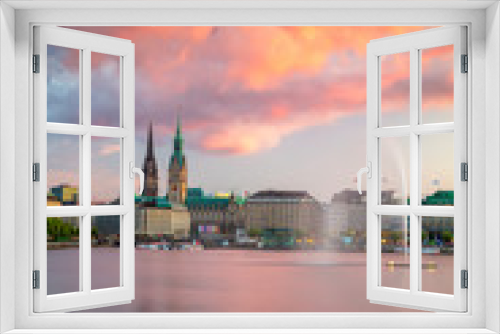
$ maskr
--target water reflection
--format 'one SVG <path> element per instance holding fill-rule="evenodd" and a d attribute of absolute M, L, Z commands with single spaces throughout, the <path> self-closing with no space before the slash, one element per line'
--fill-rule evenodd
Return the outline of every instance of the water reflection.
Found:
<path fill-rule="evenodd" d="M 85 312 L 416 312 L 412 310 L 372 304 L 366 299 L 366 253 L 303 252 L 291 252 L 236 250 L 175 251 L 136 250 L 136 299 L 129 304 L 90 310 Z M 449 262 L 447 256 L 433 256 L 433 261 L 438 263 L 437 270 L 429 275 L 448 275 Z M 100 261 L 107 261 L 104 255 L 114 256 L 112 252 L 101 253 L 96 259 Z M 55 250 L 51 252 L 68 252 L 68 255 L 77 250 Z M 65 272 L 61 271 L 59 279 L 64 280 Z M 98 279 L 107 280 L 106 276 L 100 275 Z M 434 285 L 439 285 L 441 280 L 434 280 Z M 49 284 L 58 284 L 55 280 Z"/>

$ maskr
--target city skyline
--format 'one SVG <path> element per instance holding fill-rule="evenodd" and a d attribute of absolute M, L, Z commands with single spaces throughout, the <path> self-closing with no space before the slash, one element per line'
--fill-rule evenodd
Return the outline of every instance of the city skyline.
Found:
<path fill-rule="evenodd" d="M 329 201 L 333 194 L 347 188 L 354 188 L 355 172 L 365 164 L 365 100 L 366 44 L 372 39 L 426 29 L 431 27 L 71 27 L 75 29 L 133 40 L 136 45 L 136 166 L 141 167 L 146 148 L 148 123 L 152 121 L 155 128 L 154 144 L 159 173 L 159 194 L 166 194 L 167 160 L 172 152 L 170 145 L 175 127 L 175 118 L 181 104 L 186 143 L 185 150 L 194 172 L 190 174 L 189 187 L 202 187 L 211 193 L 234 191 L 238 193 L 253 192 L 263 189 L 306 190 L 322 201 Z M 92 106 L 101 111 L 94 113 L 96 122 L 106 124 L 116 110 L 111 101 L 117 97 L 116 86 L 109 84 L 116 76 L 117 64 L 93 53 L 93 92 Z M 116 169 L 111 168 L 119 146 L 101 141 L 93 152 L 98 172 L 96 176 L 97 199 L 110 200 L 118 192 L 116 181 L 112 181 Z M 402 80 L 404 62 L 393 60 L 388 76 L 387 90 L 390 101 L 386 116 L 395 120 L 402 119 L 405 95 Z M 452 177 L 444 169 L 440 175 L 432 165 L 428 179 L 423 186 L 425 194 L 450 187 Z M 453 95 L 448 86 L 433 85 L 438 97 L 436 108 L 424 112 L 437 119 L 448 110 Z M 53 163 L 60 167 L 48 181 L 55 186 L 61 178 L 76 179 L 74 167 L 55 156 Z M 62 82 L 74 82 L 74 64 L 69 61 L 69 52 L 54 55 L 61 60 L 59 71 L 67 71 Z M 447 69 L 438 58 L 429 65 L 437 81 Z M 390 167 L 386 183 L 398 191 L 397 167 Z M 48 110 L 65 122 L 73 122 L 67 112 L 56 105 Z M 71 90 L 60 91 L 61 84 L 53 85 L 48 82 L 49 96 L 71 95 Z M 444 158 L 431 151 L 431 159 L 436 166 Z M 63 157 L 68 148 L 53 154 Z"/>

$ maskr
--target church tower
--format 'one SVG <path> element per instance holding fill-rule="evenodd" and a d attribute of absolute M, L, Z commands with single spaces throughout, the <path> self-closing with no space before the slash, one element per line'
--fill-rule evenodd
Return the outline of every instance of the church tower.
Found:
<path fill-rule="evenodd" d="M 155 158 L 153 142 L 153 136 L 152 121 L 150 124 L 148 131 L 147 147 L 147 151 L 142 168 L 144 172 L 145 176 L 145 185 L 142 196 L 158 196 L 158 168 L 157 163 Z"/>
<path fill-rule="evenodd" d="M 183 142 L 180 117 L 178 115 L 177 120 L 177 127 L 174 142 L 174 150 L 170 158 L 169 167 L 169 183 L 168 192 L 169 202 L 173 204 L 184 204 L 186 199 L 187 191 L 187 168 L 186 159 L 183 152 Z"/>

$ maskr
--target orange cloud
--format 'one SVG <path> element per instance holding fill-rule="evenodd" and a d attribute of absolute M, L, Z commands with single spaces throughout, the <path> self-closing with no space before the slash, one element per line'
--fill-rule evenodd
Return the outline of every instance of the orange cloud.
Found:
<path fill-rule="evenodd" d="M 173 128 L 178 105 L 182 103 L 185 116 L 183 120 L 189 138 L 196 137 L 194 145 L 205 150 L 235 154 L 247 154 L 274 147 L 286 136 L 309 127 L 333 120 L 348 113 L 364 112 L 366 101 L 366 45 L 370 40 L 427 29 L 432 27 L 397 27 L 82 27 L 78 29 L 132 40 L 136 46 L 136 73 L 137 129 L 145 129 L 150 120 L 162 125 L 157 133 L 165 134 Z M 434 73 L 425 85 L 426 93 L 429 98 L 424 101 L 424 107 L 432 105 L 432 110 L 449 108 L 453 96 L 452 79 L 446 69 L 446 49 L 434 49 L 426 53 L 422 66 L 424 73 Z M 404 80 L 408 73 L 408 63 L 401 57 L 394 57 L 384 68 L 384 111 L 397 111 L 409 99 Z"/>
<path fill-rule="evenodd" d="M 255 122 L 249 123 L 237 123 L 229 124 L 210 133 L 205 136 L 202 141 L 202 147 L 208 150 L 221 152 L 231 154 L 250 154 L 276 147 L 280 142 L 282 138 L 296 131 L 312 126 L 321 125 L 333 121 L 342 115 L 340 114 L 312 113 L 305 113 L 301 114 L 297 114 L 292 118 L 287 118 L 286 122 L 276 124 Z"/>

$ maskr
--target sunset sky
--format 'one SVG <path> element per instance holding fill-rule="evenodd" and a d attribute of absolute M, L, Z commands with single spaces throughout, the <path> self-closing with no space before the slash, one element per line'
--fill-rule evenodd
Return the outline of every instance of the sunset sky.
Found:
<path fill-rule="evenodd" d="M 354 188 L 356 171 L 365 165 L 366 59 L 366 45 L 371 40 L 426 29 L 430 27 L 81 27 L 75 29 L 132 40 L 136 45 L 136 166 L 142 167 L 146 145 L 146 132 L 149 122 L 153 121 L 155 146 L 160 176 L 160 193 L 165 194 L 167 160 L 172 150 L 172 137 L 177 113 L 182 115 L 190 187 L 202 187 L 208 192 L 224 191 L 249 192 L 265 189 L 307 190 L 322 201 L 329 201 L 333 194 L 345 188 Z M 77 123 L 78 91 L 78 58 L 72 50 L 54 49 L 48 58 L 53 70 L 49 74 L 48 121 Z M 425 122 L 452 121 L 453 79 L 450 61 L 450 47 L 423 56 L 423 105 Z M 116 125 L 118 105 L 118 62 L 112 57 L 92 53 L 92 124 Z M 382 64 L 382 121 L 384 125 L 400 125 L 407 121 L 409 83 L 407 77 L 409 63 L 405 55 L 388 57 Z M 112 140 L 94 139 L 93 144 L 93 199 L 110 201 L 118 193 L 116 173 L 117 144 Z M 424 192 L 450 188 L 452 178 L 446 160 L 452 159 L 451 140 L 446 139 L 424 153 Z M 64 180 L 74 183 L 77 164 L 64 158 L 74 145 L 69 140 L 49 139 L 49 184 L 57 184 Z M 388 167 L 384 177 L 384 188 L 400 190 L 402 182 L 397 167 L 405 164 L 406 144 L 393 143 L 382 158 Z"/>

